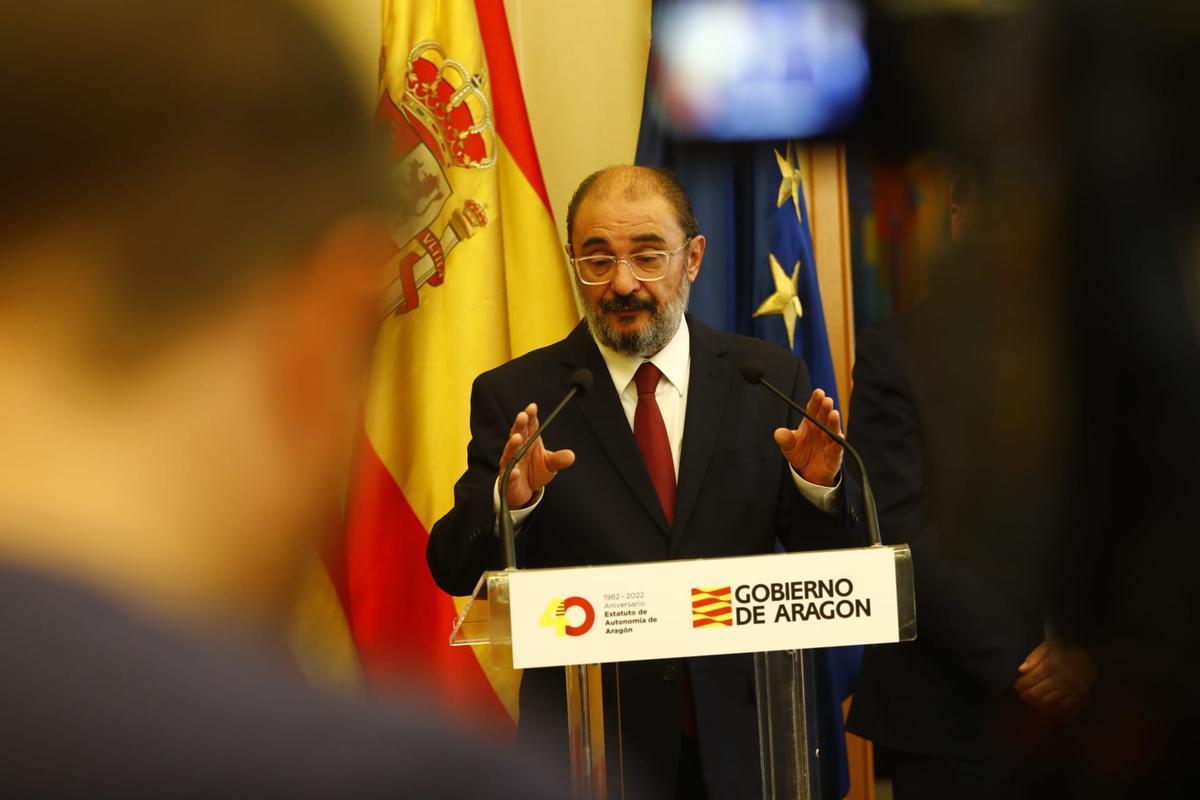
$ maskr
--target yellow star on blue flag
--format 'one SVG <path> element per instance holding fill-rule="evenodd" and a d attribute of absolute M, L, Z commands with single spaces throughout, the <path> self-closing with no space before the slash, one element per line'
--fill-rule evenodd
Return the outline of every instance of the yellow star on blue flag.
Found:
<path fill-rule="evenodd" d="M 776 290 L 760 304 L 753 316 L 782 315 L 788 338 L 789 348 L 794 348 L 795 331 L 797 320 L 803 316 L 803 309 L 798 294 L 798 282 L 801 266 L 799 261 L 796 262 L 790 277 L 785 272 L 773 252 L 769 256 L 769 265 Z"/>
<path fill-rule="evenodd" d="M 789 198 L 791 199 L 797 218 L 802 221 L 802 215 L 800 209 L 800 196 L 803 189 L 802 173 L 798 161 L 793 142 L 789 141 L 785 149 L 785 155 L 781 155 L 777 149 L 773 150 L 782 177 L 777 199 L 777 208 L 782 207 Z"/>

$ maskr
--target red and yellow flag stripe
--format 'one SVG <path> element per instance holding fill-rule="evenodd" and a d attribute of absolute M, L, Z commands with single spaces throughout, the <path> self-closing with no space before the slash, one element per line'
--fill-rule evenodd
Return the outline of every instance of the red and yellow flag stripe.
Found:
<path fill-rule="evenodd" d="M 374 354 L 346 525 L 346 602 L 349 621 L 367 677 L 375 682 L 419 676 L 441 700 L 469 713 L 507 723 L 515 717 L 516 674 L 491 670 L 485 649 L 449 648 L 447 638 L 457 605 L 431 582 L 424 555 L 429 528 L 452 504 L 452 486 L 465 465 L 471 382 L 477 374 L 565 335 L 578 319 L 529 123 L 503 3 L 499 0 L 441 0 L 420 3 L 384 2 L 379 118 L 392 127 L 398 179 L 411 182 L 418 228 L 397 226 L 396 255 L 390 263 L 390 296 L 401 298 L 382 326 Z M 536 289 L 537 307 L 523 302 Z"/>

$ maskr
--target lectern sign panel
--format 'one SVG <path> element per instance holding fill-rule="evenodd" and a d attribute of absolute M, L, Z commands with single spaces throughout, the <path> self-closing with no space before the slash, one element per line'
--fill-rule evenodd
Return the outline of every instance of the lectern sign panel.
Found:
<path fill-rule="evenodd" d="M 522 570 L 509 574 L 513 666 L 520 668 L 890 642 L 899 641 L 895 555 L 890 548 L 861 549 L 564 569 Z"/>

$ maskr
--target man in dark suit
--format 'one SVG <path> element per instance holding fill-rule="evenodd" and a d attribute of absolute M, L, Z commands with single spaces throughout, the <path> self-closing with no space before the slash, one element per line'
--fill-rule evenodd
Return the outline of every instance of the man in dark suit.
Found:
<path fill-rule="evenodd" d="M 373 157 L 364 110 L 329 41 L 289 3 L 266 0 L 44 0 L 0 6 L 0 82 L 5 100 L 0 166 L 7 185 L 0 200 L 0 797 L 552 797 L 533 767 L 513 769 L 514 759 L 411 704 L 385 707 L 312 689 L 282 646 L 282 617 L 318 541 L 355 414 L 377 309 L 382 164 Z"/>
<path fill-rule="evenodd" d="M 1005 798 L 1026 796 L 1028 776 L 1001 729 L 1030 709 L 1042 714 L 1066 714 L 1078 707 L 1087 681 L 1087 669 L 1073 649 L 1045 637 L 1045 605 L 1034 593 L 1027 575 L 1033 555 L 965 544 L 967 533 L 947 538 L 938 524 L 939 481 L 953 465 L 945 462 L 952 425 L 933 422 L 967 419 L 961 408 L 952 414 L 927 387 L 932 329 L 943 299 L 936 274 L 929 297 L 912 312 L 899 314 L 864 329 L 858 336 L 849 438 L 862 455 L 877 496 L 881 531 L 886 543 L 909 543 L 913 551 L 919 635 L 915 642 L 866 648 L 847 729 L 874 742 L 882 759 L 890 766 L 896 800 L 936 798 Z M 975 189 L 971 172 L 961 171 L 951 190 L 951 237 L 956 243 L 974 225 Z M 987 458 L 986 452 L 965 456 Z"/>
<path fill-rule="evenodd" d="M 769 380 L 807 401 L 809 411 L 836 429 L 839 415 L 821 389 L 811 393 L 807 370 L 793 355 L 762 341 L 716 331 L 685 315 L 689 287 L 698 275 L 706 246 L 685 193 L 668 172 L 623 166 L 587 177 L 576 192 L 567 215 L 568 247 L 586 319 L 565 339 L 479 376 L 473 388 L 468 468 L 455 487 L 455 506 L 430 532 L 428 562 L 439 585 L 452 594 L 468 594 L 483 571 L 502 566 L 500 544 L 492 534 L 500 490 L 507 492 L 517 530 L 518 564 L 523 567 L 557 567 L 772 553 L 777 537 L 791 550 L 847 544 L 847 524 L 857 524 L 856 487 L 840 473 L 841 449 L 771 395 L 739 378 L 739 364 L 758 364 Z M 621 749 L 626 797 L 754 797 L 761 792 L 751 656 L 623 663 L 606 671 L 607 722 L 616 722 L 615 698 L 620 697 L 621 740 L 610 735 L 610 747 Z M 566 767 L 564 679 L 561 669 L 527 670 L 521 690 L 520 741 L 559 747 L 559 763 Z M 538 425 L 537 410 L 561 398 L 572 370 L 590 369 L 595 386 L 565 409 L 548 437 L 563 450 L 536 443 L 503 488 L 497 484 L 502 467 Z"/>

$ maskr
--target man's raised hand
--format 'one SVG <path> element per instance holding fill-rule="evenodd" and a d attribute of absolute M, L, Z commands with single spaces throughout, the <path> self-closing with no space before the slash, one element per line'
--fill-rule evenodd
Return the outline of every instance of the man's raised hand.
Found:
<path fill-rule="evenodd" d="M 575 458 L 574 452 L 568 449 L 553 451 L 545 449 L 542 439 L 538 439 L 529 449 L 512 471 L 506 490 L 509 507 L 515 509 L 524 507 L 529 504 L 545 485 L 549 483 L 559 471 L 573 465 Z M 537 405 L 532 403 L 516 416 L 500 460 L 500 475 L 522 444 L 538 431 Z"/>
<path fill-rule="evenodd" d="M 830 487 L 835 485 L 842 465 L 843 453 L 842 447 L 805 418 L 796 429 L 779 428 L 774 431 L 774 438 L 784 456 L 799 475 L 810 483 Z M 833 399 L 817 388 L 812 394 L 806 408 L 808 413 L 835 433 L 841 433 L 839 412 L 833 408 Z"/>

